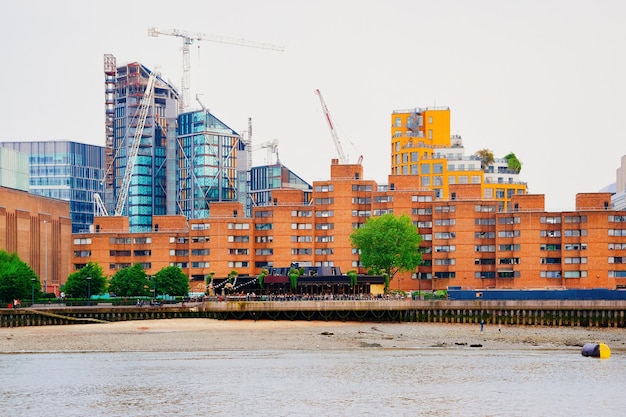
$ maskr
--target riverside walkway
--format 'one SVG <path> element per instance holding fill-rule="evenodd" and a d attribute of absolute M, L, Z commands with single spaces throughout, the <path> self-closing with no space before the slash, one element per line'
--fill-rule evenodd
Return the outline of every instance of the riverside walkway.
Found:
<path fill-rule="evenodd" d="M 578 301 L 570 300 L 510 301 L 474 300 L 470 301 L 377 299 L 370 300 L 310 301 L 215 301 L 157 306 L 121 306 L 105 305 L 74 307 L 52 304 L 16 309 L 0 309 L 0 327 L 12 327 L 101 323 L 132 320 L 146 320 L 180 318 L 203 318 L 225 320 L 304 320 L 386 322 L 471 323 L 480 323 L 483 319 L 487 324 L 600 327 L 626 327 L 626 300 L 608 300 Z"/>

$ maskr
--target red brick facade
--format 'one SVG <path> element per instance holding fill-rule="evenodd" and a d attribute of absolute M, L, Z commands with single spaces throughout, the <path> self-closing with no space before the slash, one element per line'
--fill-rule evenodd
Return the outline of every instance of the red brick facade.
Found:
<path fill-rule="evenodd" d="M 27 192 L 4 187 L 0 187 L 0 249 L 12 253 L 16 253 L 20 259 L 29 265 L 39 277 L 44 292 L 50 292 L 59 293 L 59 287 L 67 280 L 72 262 L 71 244 L 72 240 L 72 229 L 68 202 L 34 195 Z"/>
<path fill-rule="evenodd" d="M 166 265 L 180 265 L 192 281 L 192 291 L 203 291 L 204 278 L 211 273 L 224 278 L 232 269 L 241 274 L 257 275 L 265 265 L 283 267 L 297 261 L 300 265 L 339 266 L 343 272 L 358 268 L 358 254 L 351 248 L 349 234 L 370 217 L 390 212 L 410 215 L 423 237 L 424 263 L 417 272 L 397 274 L 391 283 L 391 289 L 444 289 L 451 285 L 469 288 L 614 288 L 626 284 L 626 212 L 607 210 L 611 195 L 607 193 L 578 194 L 576 202 L 577 210 L 570 212 L 545 212 L 544 195 L 514 195 L 511 201 L 512 211 L 498 212 L 497 202 L 480 199 L 480 185 L 452 185 L 455 199 L 435 201 L 433 191 L 420 189 L 417 176 L 405 175 L 389 176 L 388 188 L 379 191 L 375 181 L 363 179 L 362 165 L 339 165 L 335 159 L 331 165 L 331 179 L 313 182 L 312 204 L 303 204 L 303 191 L 290 189 L 273 191 L 273 205 L 253 207 L 252 218 L 240 217 L 244 211 L 240 203 L 212 203 L 210 219 L 187 221 L 183 216 L 154 216 L 154 232 L 130 234 L 126 218 L 96 218 L 95 233 L 74 236 L 74 253 L 84 253 L 83 257 L 73 257 L 73 268 L 77 269 L 90 260 L 98 261 L 109 276 L 122 267 L 141 262 L 151 275 Z"/>

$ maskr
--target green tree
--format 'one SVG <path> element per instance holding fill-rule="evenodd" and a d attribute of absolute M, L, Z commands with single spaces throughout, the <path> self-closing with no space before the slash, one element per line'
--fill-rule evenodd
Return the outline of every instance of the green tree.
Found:
<path fill-rule="evenodd" d="M 268 272 L 268 270 L 264 268 L 258 276 L 257 280 L 258 279 L 259 286 L 262 290 L 263 286 L 264 278 L 267 276 Z"/>
<path fill-rule="evenodd" d="M 291 268 L 288 273 L 291 286 L 294 290 L 296 290 L 298 285 L 298 278 L 300 277 L 301 273 L 300 269 L 296 268 Z"/>
<path fill-rule="evenodd" d="M 158 294 L 176 296 L 186 296 L 189 292 L 189 278 L 183 273 L 182 269 L 176 266 L 169 266 L 163 268 L 154 275 L 152 279 L 155 281 L 155 286 Z"/>
<path fill-rule="evenodd" d="M 481 168 L 484 170 L 488 168 L 494 161 L 494 156 L 492 151 L 488 149 L 484 149 L 478 150 L 474 155 L 480 159 L 481 163 Z"/>
<path fill-rule="evenodd" d="M 391 280 L 398 271 L 413 271 L 421 263 L 421 253 L 419 247 L 422 239 L 417 229 L 412 223 L 408 215 L 395 216 L 392 212 L 378 217 L 370 217 L 362 227 L 354 230 L 350 236 L 352 246 L 360 251 L 360 260 L 364 267 L 384 272 Z"/>
<path fill-rule="evenodd" d="M 118 296 L 126 297 L 131 296 L 148 296 L 151 292 L 150 283 L 143 267 L 137 263 L 131 267 L 127 267 L 120 270 L 109 280 L 109 291 L 114 293 Z"/>
<path fill-rule="evenodd" d="M 78 271 L 70 274 L 63 288 L 63 289 L 67 296 L 79 298 L 87 298 L 88 294 L 91 295 L 101 294 L 105 292 L 107 288 L 106 276 L 104 276 L 103 269 L 98 263 L 90 262 Z"/>
<path fill-rule="evenodd" d="M 33 287 L 36 296 L 41 295 L 41 284 L 37 276 L 33 270 L 15 254 L 10 254 L 2 250 L 0 253 L 0 300 L 7 303 L 11 302 L 15 299 L 30 299 L 33 293 Z"/>
<path fill-rule="evenodd" d="M 521 172 L 522 164 L 513 152 L 511 152 L 505 156 L 504 157 L 505 160 L 507 160 L 508 167 L 509 169 L 517 173 Z"/>

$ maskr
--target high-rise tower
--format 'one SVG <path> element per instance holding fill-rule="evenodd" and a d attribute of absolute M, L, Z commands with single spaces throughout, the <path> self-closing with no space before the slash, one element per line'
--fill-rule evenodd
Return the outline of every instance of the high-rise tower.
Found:
<path fill-rule="evenodd" d="M 122 190 L 132 143 L 138 128 L 142 128 L 139 146 L 131 177 L 122 215 L 129 216 L 130 231 L 142 231 L 151 230 L 153 215 L 175 214 L 175 195 L 176 174 L 171 157 L 168 165 L 168 155 L 172 155 L 176 145 L 176 123 L 178 103 L 178 94 L 173 87 L 157 76 L 152 100 L 149 104 L 145 120 L 139 121 L 140 104 L 144 95 L 151 72 L 148 68 L 135 62 L 117 68 L 115 76 L 115 114 L 113 122 L 113 140 L 112 161 L 107 170 L 112 172 L 113 179 L 112 186 L 113 190 L 104 196 L 113 195 L 105 202 L 110 213 L 120 197 L 124 197 Z M 111 76 L 105 72 L 105 77 Z M 169 191 L 168 186 L 174 188 Z"/>

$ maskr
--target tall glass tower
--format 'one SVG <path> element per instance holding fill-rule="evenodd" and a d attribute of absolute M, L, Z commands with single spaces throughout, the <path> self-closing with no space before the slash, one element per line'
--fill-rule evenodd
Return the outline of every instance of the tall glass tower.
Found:
<path fill-rule="evenodd" d="M 106 168 L 113 171 L 113 192 L 107 192 L 107 196 L 113 195 L 112 201 L 105 201 L 110 214 L 114 213 L 117 206 L 122 208 L 121 214 L 129 217 L 130 232 L 150 231 L 152 227 L 152 215 L 175 214 L 175 194 L 174 189 L 168 191 L 168 184 L 172 185 L 176 183 L 176 173 L 167 160 L 168 150 L 175 148 L 176 120 L 178 110 L 178 94 L 174 88 L 157 76 L 153 96 L 146 113 L 142 115 L 140 105 L 146 91 L 151 70 L 140 64 L 135 62 L 117 68 L 115 84 L 115 105 L 113 125 L 113 137 L 112 166 Z M 127 167 L 129 163 L 128 157 L 136 134 L 141 139 L 126 194 L 122 189 Z M 124 198 L 120 206 L 119 198 Z"/>
<path fill-rule="evenodd" d="M 29 156 L 30 174 L 30 193 L 70 202 L 70 213 L 72 221 L 72 233 L 88 232 L 93 224 L 94 210 L 93 193 L 102 193 L 104 170 L 104 147 L 68 141 L 21 141 L 19 142 L 0 142 L 0 146 L 16 150 Z"/>
<path fill-rule="evenodd" d="M 209 203 L 215 201 L 237 201 L 240 190 L 238 186 L 238 171 L 247 172 L 246 159 L 242 157 L 245 146 L 240 135 L 206 110 L 182 113 L 178 119 L 178 180 L 177 199 L 180 212 L 190 219 L 209 217 Z"/>

